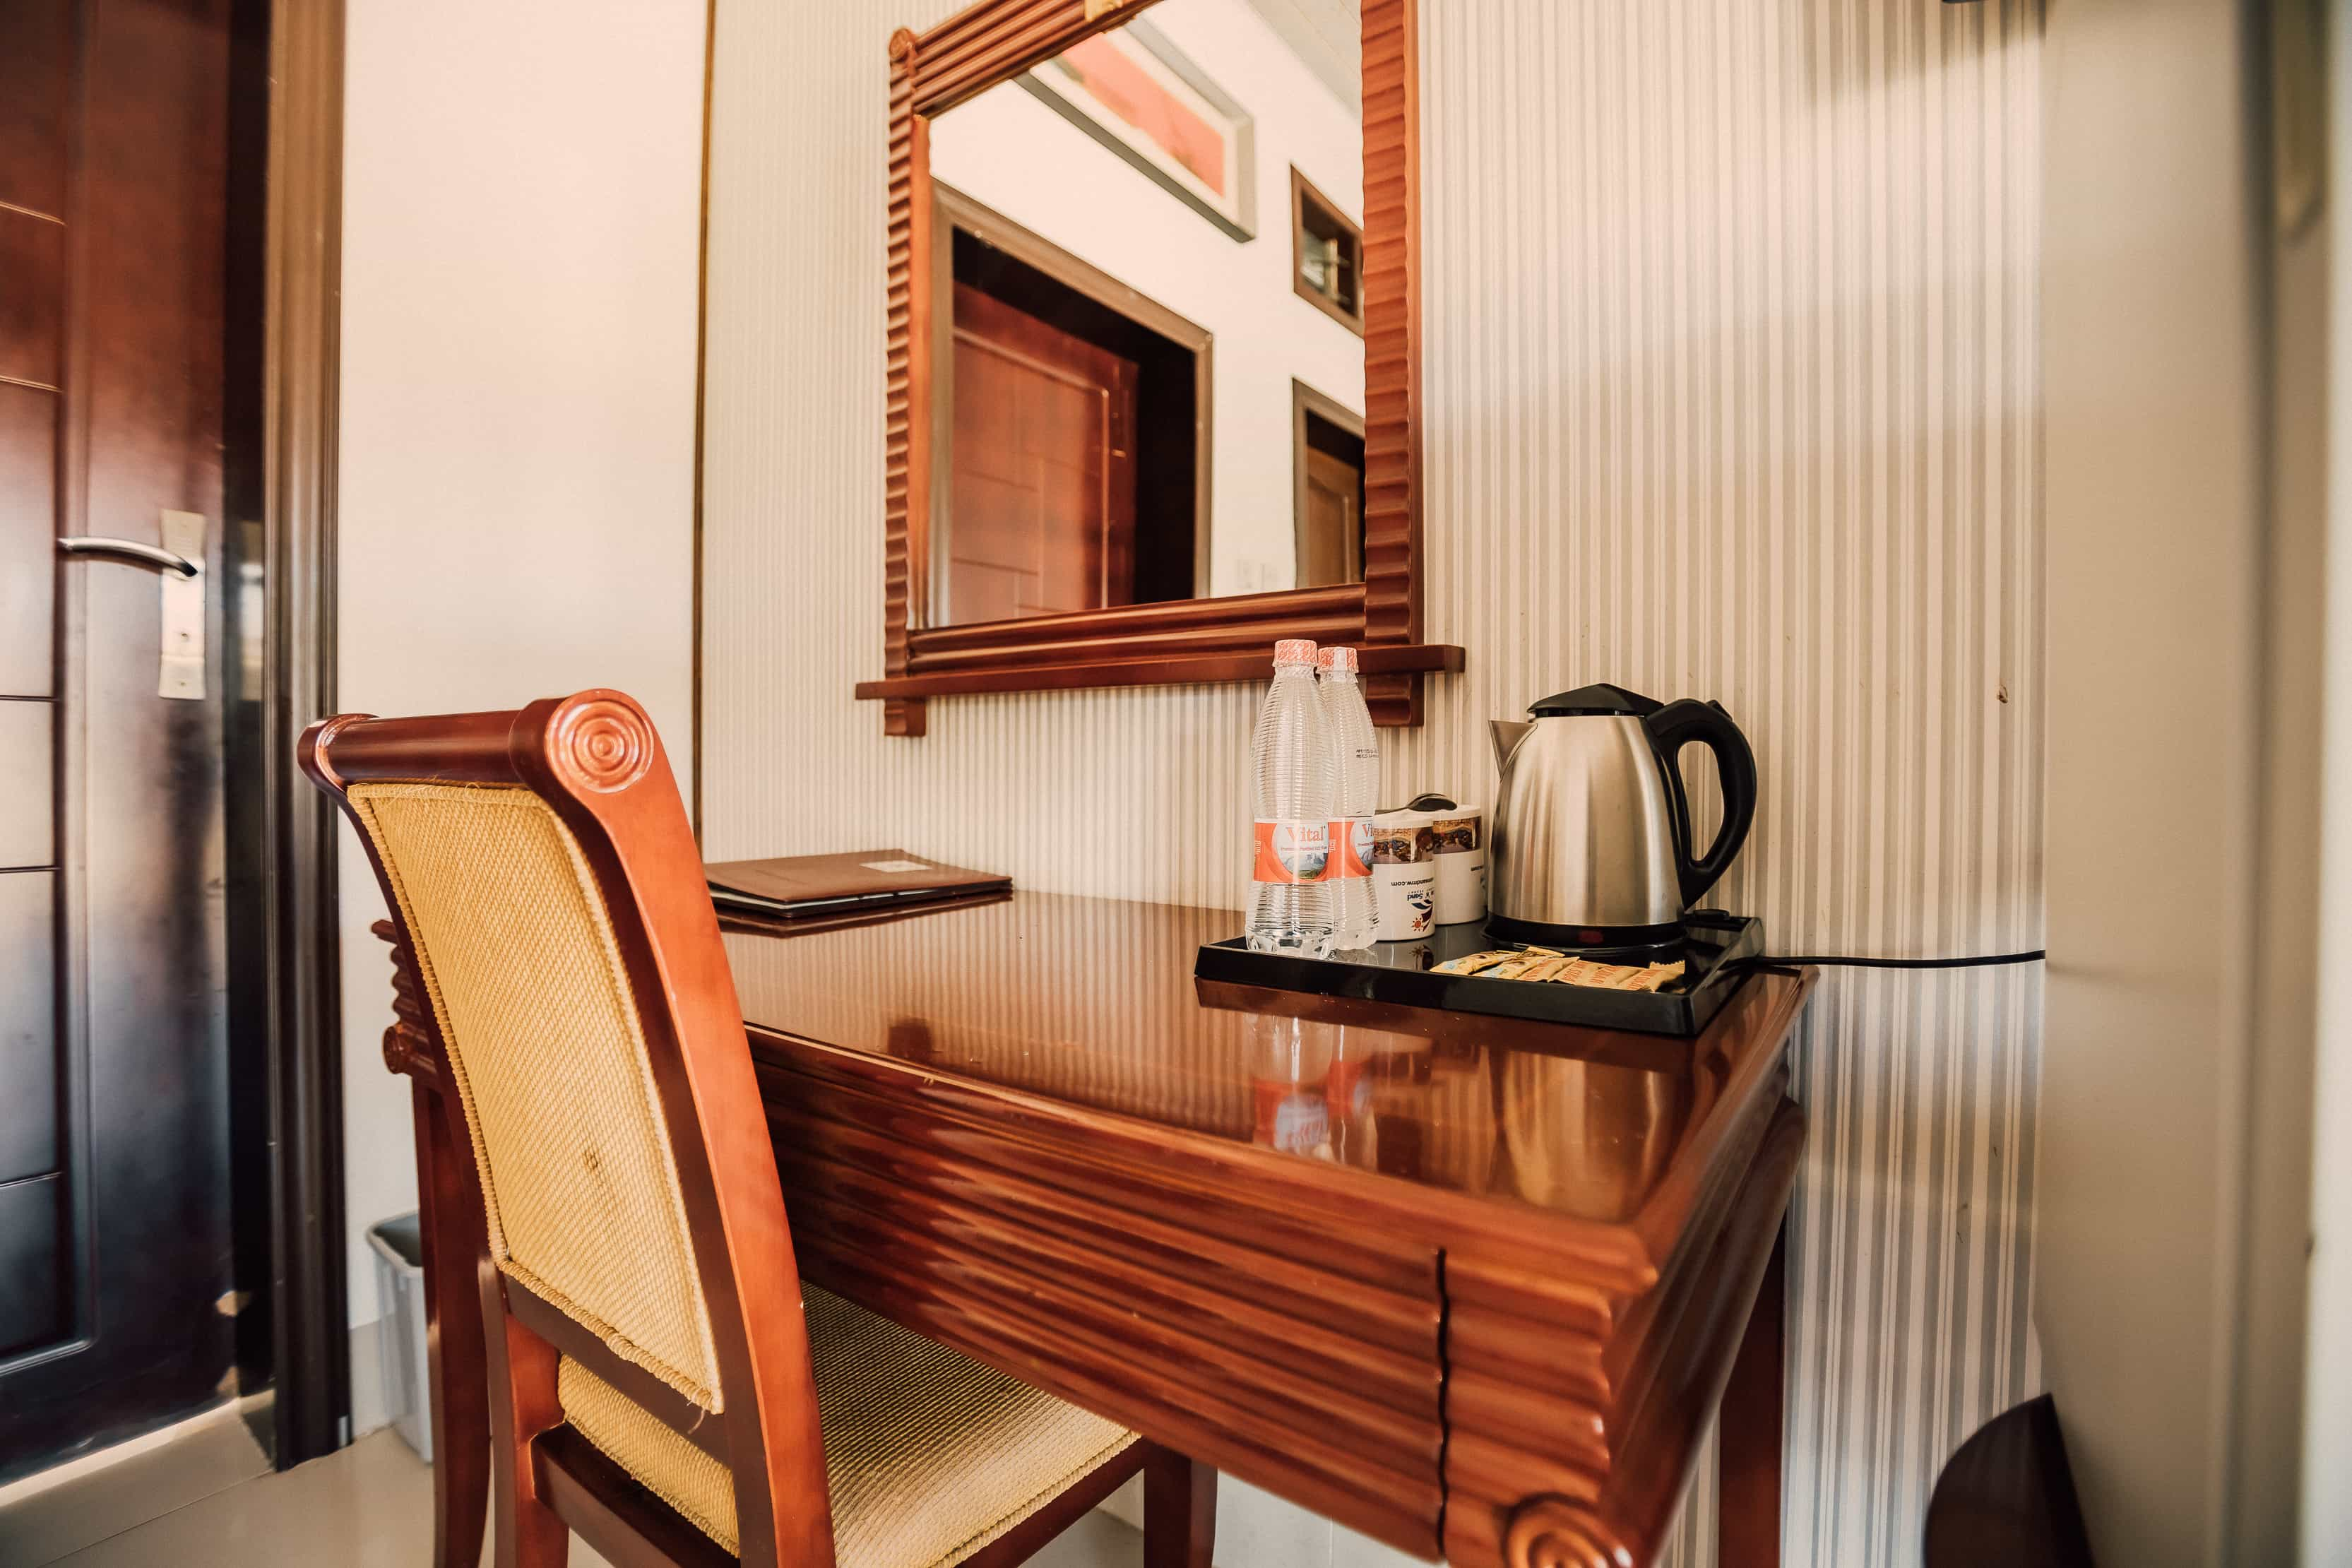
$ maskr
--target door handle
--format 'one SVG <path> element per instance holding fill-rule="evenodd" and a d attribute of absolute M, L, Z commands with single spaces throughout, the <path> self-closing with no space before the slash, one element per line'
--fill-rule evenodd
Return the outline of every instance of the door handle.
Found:
<path fill-rule="evenodd" d="M 173 551 L 131 540 L 91 536 L 64 536 L 56 541 L 60 551 L 69 554 L 120 558 L 173 573 L 186 579 L 200 575 L 203 566 Z"/>
<path fill-rule="evenodd" d="M 160 513 L 161 546 L 117 537 L 60 536 L 57 542 L 59 551 L 68 555 L 117 560 L 154 569 L 161 574 L 159 696 L 168 699 L 202 700 L 205 694 L 206 589 L 202 563 L 206 554 L 206 523 L 203 514 L 165 510 Z"/>

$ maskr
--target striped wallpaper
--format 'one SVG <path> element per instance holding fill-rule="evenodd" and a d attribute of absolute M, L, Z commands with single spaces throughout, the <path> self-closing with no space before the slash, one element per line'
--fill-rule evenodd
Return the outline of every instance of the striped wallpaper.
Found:
<path fill-rule="evenodd" d="M 1438 784 L 1485 796 L 1493 784 L 1483 720 L 1591 679 L 1723 700 L 1755 741 L 1764 792 L 1754 837 L 1719 900 L 1761 914 L 1780 950 L 1921 955 L 2040 943 L 2041 596 L 2037 353 L 2040 0 L 1423 0 L 1428 634 L 1468 648 L 1468 672 L 1433 683 L 1424 731 L 1386 735 L 1386 797 Z M 1031 887 L 1228 905 L 1240 897 L 1244 743 L 1260 689 L 1240 687 L 940 700 L 924 741 L 887 741 L 850 684 L 880 672 L 884 38 L 945 16 L 952 0 L 719 0 L 714 89 L 705 510 L 705 847 L 715 858 L 894 845 L 1009 870 Z M 1927 976 L 1833 970 L 1807 1017 L 1799 1068 L 1812 1132 L 1794 1211 L 1786 1560 L 1853 1566 L 1913 1563 L 1932 1478 L 1958 1440 L 2040 1381 L 2028 1323 L 2041 976 L 2031 967 Z M 1704 1478 L 1685 1533 L 1705 1545 L 1713 1495 Z"/>

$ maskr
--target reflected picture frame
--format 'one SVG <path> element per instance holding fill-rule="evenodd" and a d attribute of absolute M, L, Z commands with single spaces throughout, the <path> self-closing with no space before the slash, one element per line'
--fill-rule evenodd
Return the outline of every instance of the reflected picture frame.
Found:
<path fill-rule="evenodd" d="M 1022 88 L 1239 243 L 1251 241 L 1257 233 L 1254 118 L 1154 26 L 1139 18 L 1080 41 L 1016 78 Z"/>

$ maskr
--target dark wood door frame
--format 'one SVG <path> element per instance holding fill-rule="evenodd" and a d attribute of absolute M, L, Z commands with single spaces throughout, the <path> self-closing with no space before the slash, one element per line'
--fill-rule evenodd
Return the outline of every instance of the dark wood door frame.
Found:
<path fill-rule="evenodd" d="M 235 1170 L 239 1391 L 274 1394 L 247 1406 L 257 1435 L 282 1470 L 349 1441 L 350 1396 L 335 811 L 299 775 L 294 743 L 310 721 L 335 710 L 336 505 L 344 0 L 236 0 L 232 207 L 231 405 L 243 412 L 232 426 L 228 534 L 240 542 L 243 580 L 261 592 L 230 609 L 236 629 L 221 654 L 229 708 L 231 933 L 232 1137 L 241 1150 L 263 1149 Z"/>
<path fill-rule="evenodd" d="M 278 1247 L 276 1460 L 281 1469 L 341 1447 L 351 1436 L 345 1235 L 336 813 L 299 774 L 294 744 L 309 721 L 336 710 L 336 523 L 344 33 L 344 0 L 274 0 L 269 247 L 271 284 L 266 335 L 269 414 L 266 449 L 268 487 L 265 520 L 277 579 L 265 664 L 269 675 L 266 781 L 271 810 L 271 1068 L 279 1155 L 272 1223 Z"/>

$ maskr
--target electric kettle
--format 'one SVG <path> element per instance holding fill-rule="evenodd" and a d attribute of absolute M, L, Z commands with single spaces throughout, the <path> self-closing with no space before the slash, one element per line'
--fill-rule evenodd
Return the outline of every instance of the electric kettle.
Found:
<path fill-rule="evenodd" d="M 1717 881 L 1743 844 L 1753 820 L 1757 783 L 1753 753 L 1744 735 L 1718 703 L 1686 699 L 1664 704 L 1609 684 L 1597 684 L 1538 701 L 1527 721 L 1494 721 L 1491 725 L 1500 775 L 1491 830 L 1489 932 L 1498 939 L 1573 948 L 1663 946 L 1679 940 L 1681 913 Z M 1705 854 L 1696 854 L 1678 752 L 1695 741 L 1714 753 L 1723 797 L 1723 824 Z"/>

